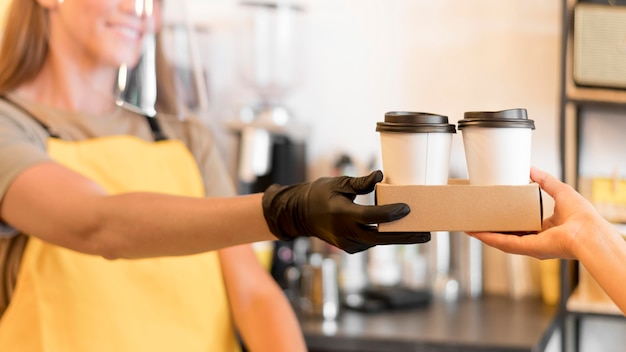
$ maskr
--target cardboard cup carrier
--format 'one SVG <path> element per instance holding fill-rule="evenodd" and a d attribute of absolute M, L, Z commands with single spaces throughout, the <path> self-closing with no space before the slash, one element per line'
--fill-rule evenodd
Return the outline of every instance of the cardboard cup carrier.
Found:
<path fill-rule="evenodd" d="M 538 185 L 530 182 L 531 140 L 534 121 L 528 119 L 525 108 L 488 112 L 482 111 L 466 112 L 457 127 L 462 133 L 469 176 L 469 180 L 448 179 L 452 135 L 456 132 L 454 125 L 449 124 L 446 116 L 416 112 L 390 112 L 385 115 L 385 121 L 377 123 L 376 129 L 380 134 L 383 171 L 386 178 L 376 186 L 376 203 L 381 205 L 402 202 L 411 206 L 411 213 L 399 220 L 379 224 L 379 232 L 402 231 L 486 231 L 524 233 L 540 231 L 542 222 L 542 209 L 541 192 Z"/>

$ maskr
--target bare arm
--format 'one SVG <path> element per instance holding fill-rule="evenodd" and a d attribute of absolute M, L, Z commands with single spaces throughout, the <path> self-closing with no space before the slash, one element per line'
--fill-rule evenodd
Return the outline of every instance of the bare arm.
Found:
<path fill-rule="evenodd" d="M 618 232 L 615 227 L 598 214 L 593 205 L 571 187 L 561 182 L 543 171 L 533 168 L 531 172 L 531 178 L 541 186 L 555 201 L 554 215 L 544 220 L 542 232 L 535 235 L 517 236 L 492 233 L 475 233 L 469 234 L 489 245 L 510 253 L 528 255 L 542 259 L 554 258 L 573 259 L 579 260 L 622 311 L 626 315 L 626 291 L 622 288 L 626 278 L 626 242 Z"/>
<path fill-rule="evenodd" d="M 289 303 L 284 294 L 269 274 L 259 263 L 250 245 L 243 245 L 220 250 L 219 254 L 231 308 L 236 325 L 247 347 L 252 351 L 292 352 L 307 351 L 299 323 Z"/>
<path fill-rule="evenodd" d="M 130 258 L 172 255 L 182 255 L 218 249 L 229 246 L 276 238 L 268 230 L 261 207 L 261 194 L 228 198 L 192 198 L 146 193 L 134 193 L 118 195 L 109 195 L 94 182 L 56 163 L 50 162 L 36 165 L 24 171 L 12 182 L 0 206 L 0 214 L 3 220 L 28 234 L 58 245 L 86 253 L 101 255 L 108 258 Z"/>

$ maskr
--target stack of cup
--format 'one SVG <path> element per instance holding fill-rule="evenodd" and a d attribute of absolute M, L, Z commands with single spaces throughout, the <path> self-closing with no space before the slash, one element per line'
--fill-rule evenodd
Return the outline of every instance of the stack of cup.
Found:
<path fill-rule="evenodd" d="M 527 185 L 530 181 L 532 131 L 535 127 L 533 120 L 528 119 L 526 109 L 510 109 L 492 112 L 482 111 L 466 112 L 463 119 L 459 121 L 458 128 L 462 133 L 470 184 L 475 185 Z M 486 268 L 490 268 L 484 275 L 485 290 L 491 293 L 502 293 L 506 290 L 514 298 L 520 298 L 534 294 L 529 258 L 507 254 L 491 248 L 484 248 L 483 256 Z"/>

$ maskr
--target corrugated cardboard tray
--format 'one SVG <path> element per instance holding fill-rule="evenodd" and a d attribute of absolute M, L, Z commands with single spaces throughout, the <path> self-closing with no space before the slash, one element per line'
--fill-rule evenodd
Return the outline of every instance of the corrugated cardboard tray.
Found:
<path fill-rule="evenodd" d="M 484 231 L 522 233 L 537 232 L 541 230 L 542 222 L 542 206 L 541 191 L 539 185 L 535 183 L 518 186 L 481 186 L 469 185 L 468 180 L 460 179 L 450 179 L 447 185 L 393 185 L 382 183 L 377 184 L 375 193 L 376 197 L 376 204 L 381 205 L 400 202 L 408 204 L 412 211 L 404 218 L 391 222 L 379 224 L 379 231 L 384 232 L 441 231 L 458 231 L 471 232 Z"/>

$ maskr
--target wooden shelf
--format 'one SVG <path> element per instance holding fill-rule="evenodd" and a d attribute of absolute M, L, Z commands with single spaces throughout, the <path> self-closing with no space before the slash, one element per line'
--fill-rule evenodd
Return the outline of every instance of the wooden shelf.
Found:
<path fill-rule="evenodd" d="M 596 297 L 594 298 L 588 297 L 578 286 L 568 300 L 566 306 L 568 311 L 571 312 L 587 314 L 596 314 L 618 316 L 624 316 L 621 311 L 609 297 Z"/>
<path fill-rule="evenodd" d="M 579 281 L 577 286 L 567 300 L 566 307 L 569 312 L 573 312 L 585 314 L 596 314 L 607 315 L 624 316 L 618 307 L 604 291 L 586 269 L 583 265 L 579 264 Z"/>
<path fill-rule="evenodd" d="M 567 93 L 566 92 L 568 101 L 573 101 L 580 104 L 590 103 L 613 104 L 626 105 L 626 90 L 616 90 L 600 88 L 596 88 L 580 87 L 573 85 L 573 82 L 568 82 Z"/>

